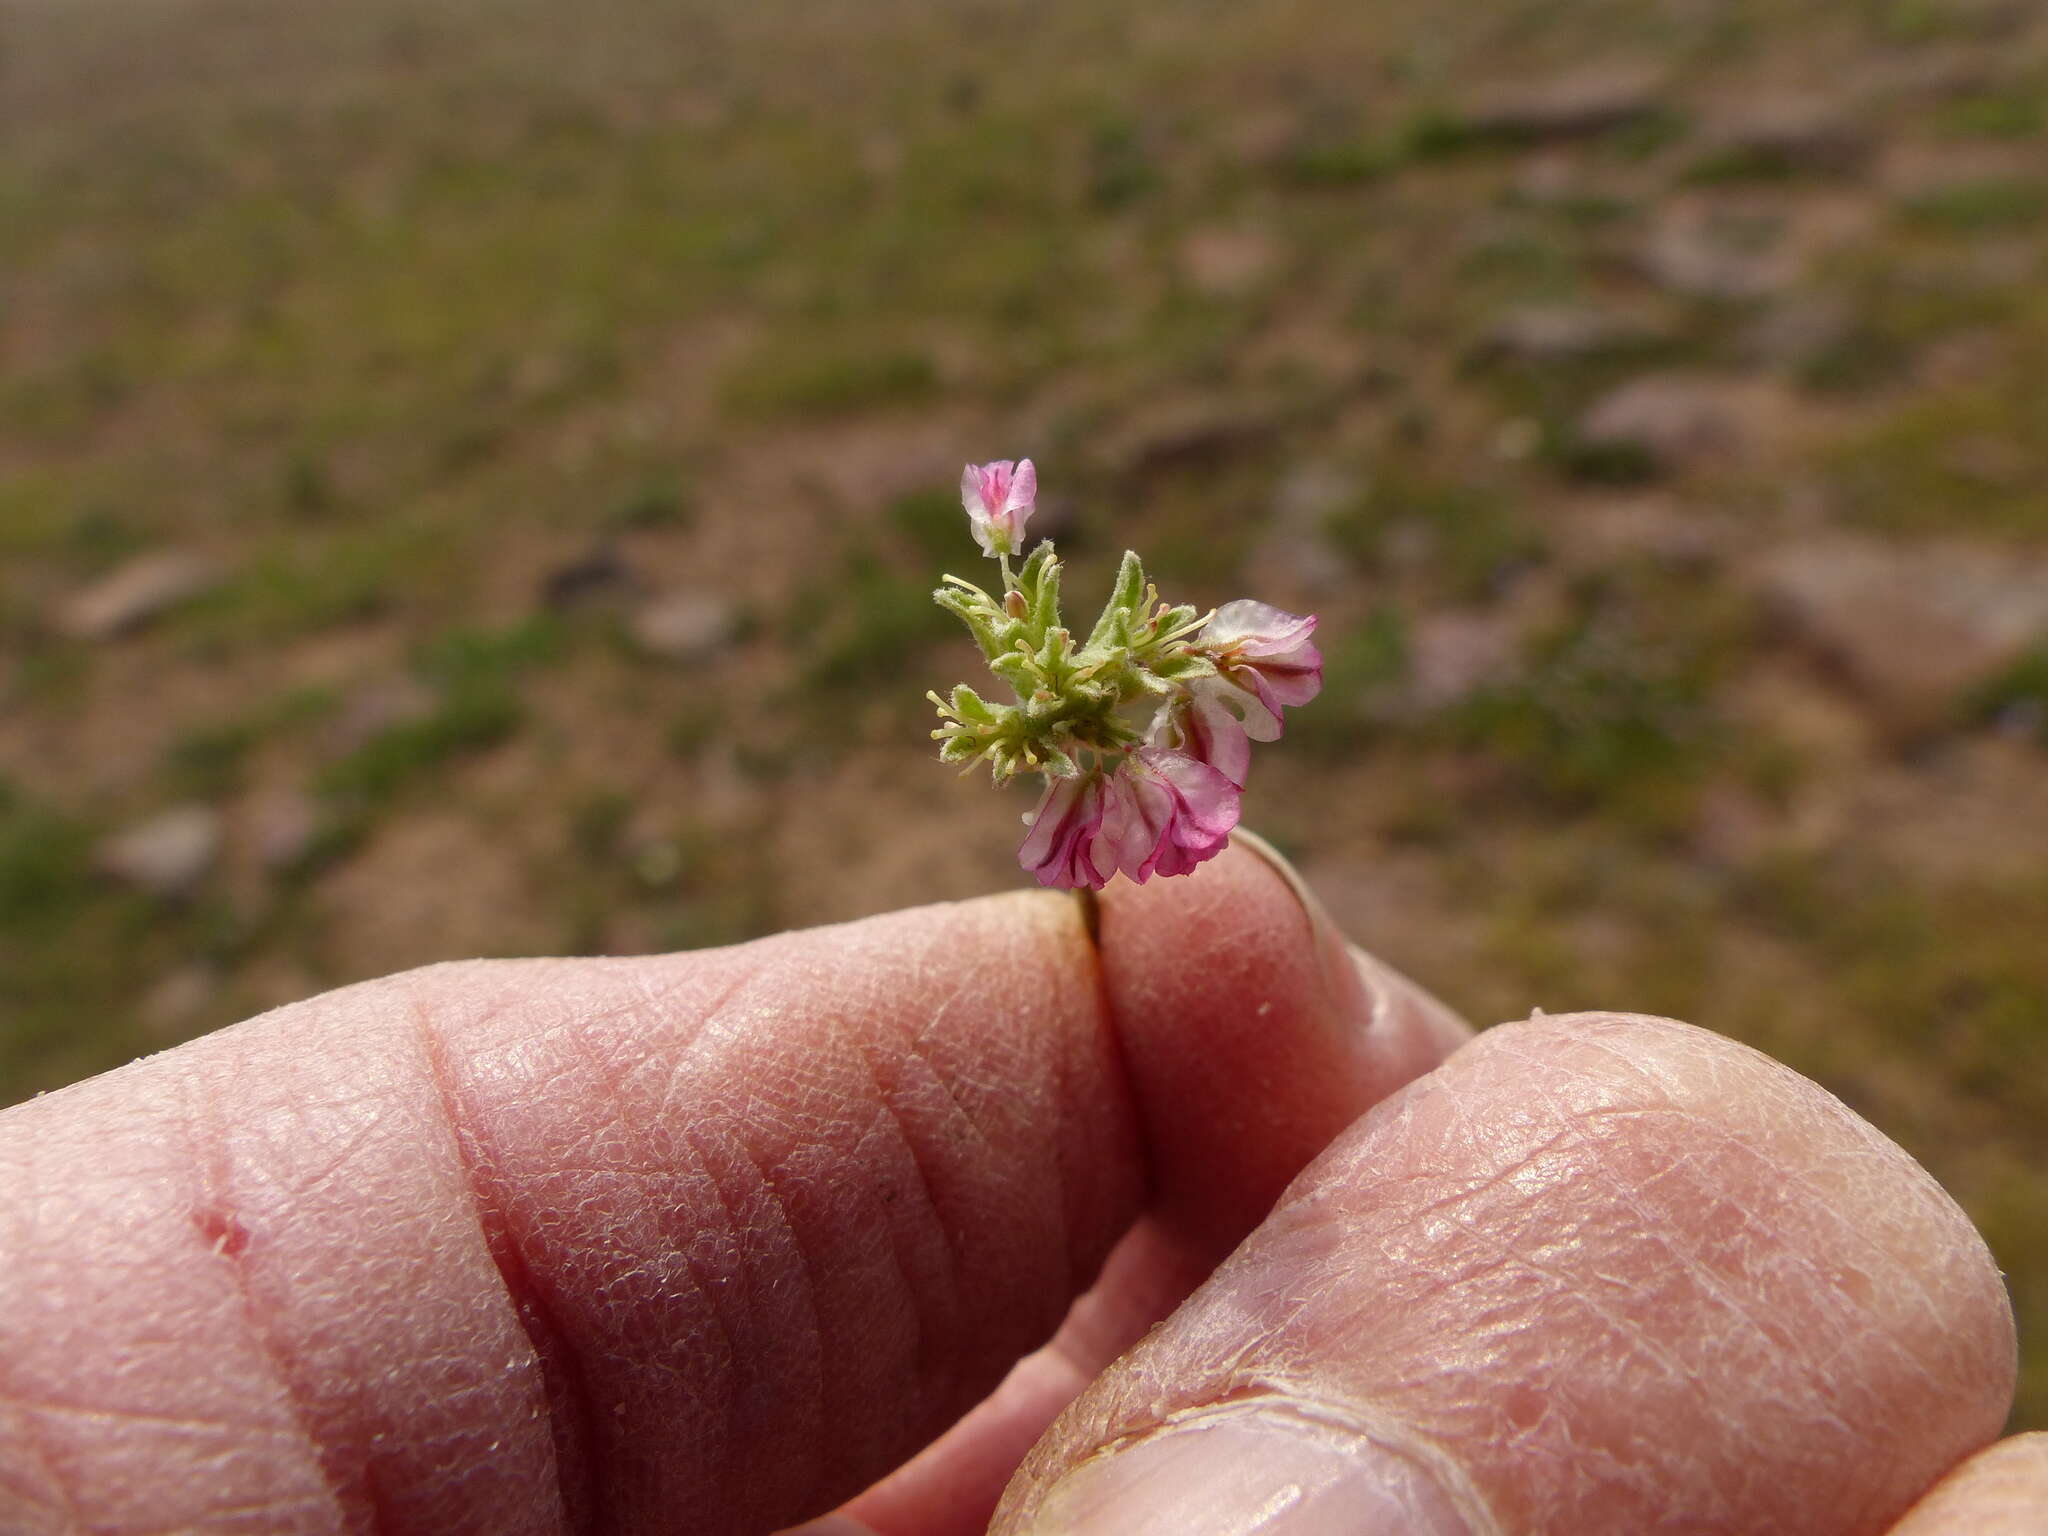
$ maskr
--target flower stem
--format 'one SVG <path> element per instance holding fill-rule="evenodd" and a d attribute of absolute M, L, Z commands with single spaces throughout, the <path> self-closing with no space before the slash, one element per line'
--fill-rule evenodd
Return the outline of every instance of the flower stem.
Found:
<path fill-rule="evenodd" d="M 999 564 L 1004 586 L 1005 593 L 1017 590 L 1017 585 L 1009 561 L 1007 552 L 998 555 Z"/>

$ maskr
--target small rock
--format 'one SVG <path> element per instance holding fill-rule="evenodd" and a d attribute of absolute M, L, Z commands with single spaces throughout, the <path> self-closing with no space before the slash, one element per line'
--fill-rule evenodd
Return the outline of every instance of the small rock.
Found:
<path fill-rule="evenodd" d="M 1825 174 L 1844 174 L 1859 168 L 1874 147 L 1863 127 L 1837 103 L 1817 94 L 1742 98 L 1711 118 L 1702 139 L 1701 156 L 1703 163 L 1734 156 L 1755 162 L 1760 169 L 1794 170 Z"/>
<path fill-rule="evenodd" d="M 1520 201 L 1541 206 L 1553 206 L 1568 203 L 1584 195 L 1585 189 L 1580 169 L 1567 152 L 1547 151 L 1531 156 L 1517 168 L 1511 182 L 1512 194 Z"/>
<path fill-rule="evenodd" d="M 1960 544 L 1899 544 L 1836 535 L 1783 545 L 1762 561 L 1755 576 L 1762 595 L 1791 630 L 1806 641 L 1869 701 L 1885 725 L 1906 733 L 1950 720 L 1966 691 L 2015 661 L 2048 627 L 2048 562 Z"/>
<path fill-rule="evenodd" d="M 195 803 L 173 807 L 128 830 L 105 840 L 95 853 L 95 864 L 102 872 L 155 896 L 170 898 L 188 893 L 210 870 L 220 849 L 222 819 L 211 807 Z"/>
<path fill-rule="evenodd" d="M 57 611 L 55 625 L 65 634 L 84 640 L 106 640 L 138 629 L 170 609 L 210 590 L 220 581 L 223 572 L 214 560 L 193 551 L 166 550 L 138 556 L 69 598 Z"/>
<path fill-rule="evenodd" d="M 1802 263 L 1797 251 L 1787 239 L 1784 219 L 1776 211 L 1700 202 L 1678 202 L 1667 208 L 1640 251 L 1640 262 L 1647 275 L 1659 285 L 1686 296 L 1727 301 L 1749 300 L 1781 291 L 1799 279 Z"/>
<path fill-rule="evenodd" d="M 2048 703 L 2037 697 L 2024 697 L 2007 704 L 1998 710 L 1992 721 L 1993 729 L 2001 735 L 2019 741 L 2048 743 Z"/>
<path fill-rule="evenodd" d="M 1283 163 L 1290 154 L 1299 148 L 1302 132 L 1301 113 L 1293 107 L 1276 105 L 1250 109 L 1225 122 L 1219 132 L 1219 142 L 1226 155 L 1237 164 L 1256 169 L 1270 169 Z"/>
<path fill-rule="evenodd" d="M 631 584 L 631 570 L 615 550 L 601 545 L 578 557 L 555 566 L 545 573 L 540 584 L 539 599 L 550 610 L 559 611 L 618 594 Z"/>
<path fill-rule="evenodd" d="M 1577 426 L 1578 439 L 1590 447 L 1636 449 L 1661 466 L 1671 468 L 1734 457 L 1746 450 L 1751 438 L 1749 415 L 1735 385 L 1713 376 L 1672 373 L 1647 375 L 1628 381 L 1594 403 Z"/>
<path fill-rule="evenodd" d="M 424 719 L 433 713 L 437 701 L 433 692 L 414 678 L 404 674 L 371 680 L 351 693 L 324 734 L 328 754 L 338 757 L 352 753 L 392 728 Z"/>
<path fill-rule="evenodd" d="M 1842 344 L 1855 331 L 1856 315 L 1850 303 L 1838 294 L 1789 293 L 1767 307 L 1743 328 L 1736 341 L 1737 350 L 1745 359 L 1773 368 L 1800 368 Z"/>
<path fill-rule="evenodd" d="M 1858 95 L 1884 106 L 1898 106 L 1909 100 L 1936 101 L 1985 90 L 1994 80 L 1993 58 L 1977 49 L 1961 46 L 1944 49 L 1925 47 L 1886 52 L 1852 78 L 1851 84 Z"/>
<path fill-rule="evenodd" d="M 247 808 L 246 823 L 251 847 L 260 866 L 272 874 L 293 869 L 305 857 L 320 832 L 322 819 L 318 802 L 297 789 L 284 789 L 257 796 Z"/>
<path fill-rule="evenodd" d="M 1694 845 L 1698 855 L 1713 867 L 1742 868 L 1771 853 L 1781 837 L 1780 820 L 1756 794 L 1736 784 L 1712 783 L 1703 790 L 1697 808 L 1693 831 Z"/>
<path fill-rule="evenodd" d="M 1484 353 L 1533 362 L 1572 360 L 1592 356 L 1647 338 L 1646 329 L 1608 311 L 1573 305 L 1528 305 L 1507 312 L 1488 330 L 1480 345 Z"/>
<path fill-rule="evenodd" d="M 1484 135 L 1525 139 L 1565 138 L 1595 134 L 1654 112 L 1663 100 L 1664 72 L 1660 67 L 1644 63 L 1607 63 L 1587 67 L 1538 83 L 1504 85 L 1476 94 L 1462 111 L 1462 120 L 1471 130 Z"/>
<path fill-rule="evenodd" d="M 1242 296 L 1256 288 L 1279 264 L 1283 250 L 1270 233 L 1254 228 L 1218 228 L 1194 231 L 1180 244 L 1179 263 L 1183 274 L 1194 289 L 1211 297 L 1230 298 Z"/>
<path fill-rule="evenodd" d="M 732 639 L 737 629 L 737 615 L 730 603 L 705 593 L 681 592 L 661 596 L 635 612 L 629 620 L 630 633 L 636 644 L 649 655 L 676 661 L 697 660 L 718 650 Z"/>

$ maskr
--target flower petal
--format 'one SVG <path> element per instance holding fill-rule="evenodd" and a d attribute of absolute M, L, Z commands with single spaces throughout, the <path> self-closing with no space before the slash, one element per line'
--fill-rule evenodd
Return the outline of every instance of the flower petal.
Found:
<path fill-rule="evenodd" d="M 1248 656 L 1279 656 L 1307 642 L 1318 622 L 1315 615 L 1294 615 L 1256 600 L 1241 599 L 1222 605 L 1200 635 L 1203 643 L 1214 648 L 1233 644 Z"/>
<path fill-rule="evenodd" d="M 1023 523 L 1034 509 L 1037 490 L 1037 480 L 1034 462 L 1027 458 L 1015 464 L 1015 472 L 1004 501 L 1004 510 L 1017 513 L 1016 526 L 1021 534 Z"/>
<path fill-rule="evenodd" d="M 1248 725 L 1248 732 L 1255 739 L 1277 738 L 1279 711 L 1309 702 L 1321 691 L 1323 659 L 1311 640 L 1319 620 L 1313 615 L 1294 615 L 1248 598 L 1223 605 L 1202 632 L 1200 642 L 1233 684 L 1255 695 L 1273 716 L 1273 738 Z"/>
<path fill-rule="evenodd" d="M 1158 713 L 1147 744 L 1179 750 L 1213 767 L 1240 787 L 1247 781 L 1252 739 L 1270 740 L 1278 736 L 1279 722 L 1256 698 L 1221 678 L 1201 678 L 1188 685 L 1184 694 Z"/>
<path fill-rule="evenodd" d="M 1184 753 L 1158 748 L 1140 748 L 1136 755 L 1149 769 L 1167 782 L 1180 802 L 1180 814 L 1176 817 L 1175 832 L 1188 836 L 1189 842 L 1212 841 L 1218 848 L 1238 822 L 1241 812 L 1240 788 L 1215 768 Z"/>
<path fill-rule="evenodd" d="M 1101 775 L 1092 773 L 1083 777 L 1055 779 L 1049 784 L 1018 854 L 1020 864 L 1047 887 L 1073 888 L 1085 885 L 1099 889 L 1115 870 L 1101 867 L 1101 858 L 1093 847 L 1102 826 L 1103 794 Z"/>
<path fill-rule="evenodd" d="M 1110 865 L 1141 885 L 1148 881 L 1167 837 L 1175 811 L 1175 799 L 1167 785 L 1141 771 L 1134 760 L 1126 758 L 1113 775 L 1106 796 L 1107 806 L 1100 839 Z"/>
<path fill-rule="evenodd" d="M 1018 851 L 1020 862 L 1026 869 L 1036 868 L 1045 861 L 1057 832 L 1068 818 L 1082 785 L 1081 779 L 1053 779 L 1047 786 L 1032 819 L 1029 830 Z"/>

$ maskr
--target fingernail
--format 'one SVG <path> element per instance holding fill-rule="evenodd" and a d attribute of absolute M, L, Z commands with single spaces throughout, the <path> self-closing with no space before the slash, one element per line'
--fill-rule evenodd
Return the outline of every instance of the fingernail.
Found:
<path fill-rule="evenodd" d="M 1471 1038 L 1472 1030 L 1456 1013 L 1424 989 L 1349 942 L 1300 872 L 1265 838 L 1240 825 L 1231 837 L 1269 864 L 1296 897 L 1310 924 L 1324 993 L 1337 1020 L 1364 1035 L 1392 1031 L 1413 1037 L 1426 1060 L 1421 1071 Z"/>
<path fill-rule="evenodd" d="M 1374 984 L 1380 979 L 1354 962 L 1352 948 L 1302 874 L 1265 838 L 1242 825 L 1232 832 L 1232 840 L 1268 863 L 1294 894 L 1310 923 L 1325 995 L 1330 999 L 1335 1017 L 1347 1021 L 1375 1021 L 1385 1003 L 1385 992 Z"/>
<path fill-rule="evenodd" d="M 1357 1432 L 1269 1408 L 1225 1410 L 1181 1423 L 1147 1439 L 1080 1465 L 1055 1484 L 1039 1507 L 1027 1536 L 1299 1536 L 1471 1536 L 1472 1529 L 1422 1463 Z"/>

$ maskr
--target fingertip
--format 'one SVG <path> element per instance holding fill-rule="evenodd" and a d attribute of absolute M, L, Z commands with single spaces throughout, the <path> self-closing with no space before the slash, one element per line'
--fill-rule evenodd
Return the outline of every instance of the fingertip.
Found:
<path fill-rule="evenodd" d="M 1171 1223 L 1221 1256 L 1255 1225 L 1294 1176 L 1358 1115 L 1440 1061 L 1470 1033 L 1454 1014 L 1409 980 L 1350 945 L 1291 866 L 1264 841 L 1240 834 L 1223 854 L 1187 877 L 1145 885 L 1113 884 L 1100 898 L 1098 938 L 1105 994 L 1151 1154 L 1155 1205 Z"/>
<path fill-rule="evenodd" d="M 2008 1438 L 1975 1455 L 1947 1475 L 1893 1529 L 1889 1536 L 2038 1536 L 2048 1504 L 2048 1433 L 2037 1432 Z"/>
<path fill-rule="evenodd" d="M 1476 1036 L 1473 1026 L 1452 1008 L 1413 980 L 1354 944 L 1348 947 L 1353 963 L 1359 970 L 1369 994 L 1382 999 L 1381 1008 L 1387 1028 L 1402 1027 L 1412 1032 L 1411 1049 L 1431 1060 L 1432 1065 L 1460 1048 Z"/>

